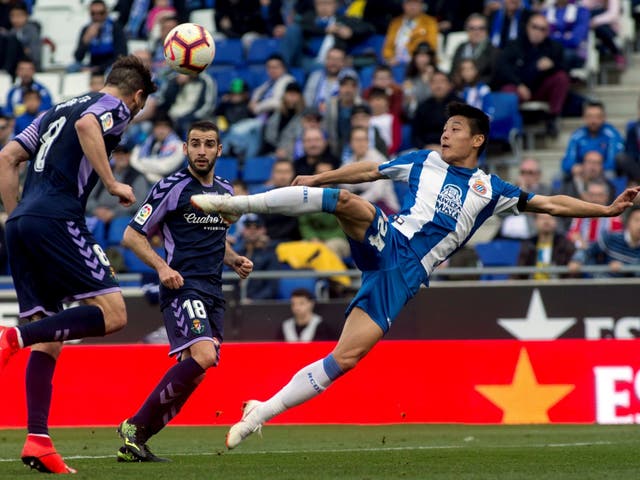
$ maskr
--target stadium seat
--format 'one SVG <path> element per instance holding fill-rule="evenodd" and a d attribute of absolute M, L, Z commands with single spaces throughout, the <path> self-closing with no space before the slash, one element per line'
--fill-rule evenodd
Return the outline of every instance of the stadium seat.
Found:
<path fill-rule="evenodd" d="M 256 88 L 269 80 L 269 78 L 264 65 L 253 64 L 239 70 L 240 76 L 244 79 L 249 86 L 251 90 Z"/>
<path fill-rule="evenodd" d="M 374 65 L 364 67 L 359 71 L 360 85 L 361 90 L 368 88 L 371 84 L 374 71 L 376 66 Z"/>
<path fill-rule="evenodd" d="M 201 25 L 213 35 L 217 30 L 214 17 L 214 10 L 211 8 L 202 8 L 191 11 L 189 15 L 189 22 L 194 23 Z"/>
<path fill-rule="evenodd" d="M 106 248 L 107 243 L 106 224 L 101 220 L 96 217 L 92 217 L 91 221 L 87 221 L 87 225 L 89 228 L 96 241 L 103 249 Z"/>
<path fill-rule="evenodd" d="M 259 64 L 264 68 L 264 64 L 269 56 L 280 52 L 280 39 L 276 38 L 265 38 L 257 37 L 251 44 L 247 52 L 246 60 L 248 64 Z"/>
<path fill-rule="evenodd" d="M 399 148 L 399 152 L 403 152 L 415 148 L 413 144 L 412 137 L 412 127 L 410 123 L 402 124 L 401 131 L 401 144 Z"/>
<path fill-rule="evenodd" d="M 62 100 L 66 100 L 89 91 L 90 87 L 90 72 L 86 72 L 82 72 L 68 73 L 64 74 L 62 81 Z"/>
<path fill-rule="evenodd" d="M 243 169 L 242 178 L 245 183 L 250 184 L 259 184 L 265 182 L 270 179 L 272 167 L 275 161 L 275 158 L 271 156 L 261 156 L 259 157 L 246 158 Z"/>
<path fill-rule="evenodd" d="M 218 94 L 219 96 L 229 92 L 231 83 L 233 79 L 241 76 L 234 66 L 228 65 L 215 65 L 208 68 L 207 71 L 216 81 L 218 90 Z"/>
<path fill-rule="evenodd" d="M 219 157 L 216 162 L 214 171 L 216 175 L 230 182 L 237 180 L 239 171 L 238 160 L 234 157 Z"/>
<path fill-rule="evenodd" d="M 241 40 L 240 39 L 226 38 L 224 39 L 216 39 L 216 51 L 214 65 L 220 66 L 221 65 L 242 66 L 245 62 Z"/>
<path fill-rule="evenodd" d="M 120 245 L 123 237 L 124 232 L 131 218 L 127 216 L 121 217 L 115 217 L 109 224 L 107 234 L 107 246 L 113 246 Z"/>
<path fill-rule="evenodd" d="M 306 277 L 304 278 L 280 278 L 278 286 L 278 298 L 281 299 L 286 300 L 290 299 L 292 292 L 299 288 L 305 288 L 313 294 L 316 295 L 316 289 L 317 279 L 314 277 Z"/>
<path fill-rule="evenodd" d="M 122 253 L 127 272 L 132 273 L 147 273 L 154 272 L 154 270 L 146 264 L 131 250 L 127 248 L 122 248 Z"/>
<path fill-rule="evenodd" d="M 621 194 L 627 187 L 628 183 L 628 181 L 627 177 L 622 176 L 624 177 L 616 177 L 612 179 L 612 182 L 615 188 L 615 195 L 617 196 Z"/>
<path fill-rule="evenodd" d="M 306 75 L 304 71 L 301 67 L 289 67 L 289 72 L 295 79 L 298 84 L 302 87 L 304 86 L 306 79 Z"/>
<path fill-rule="evenodd" d="M 36 72 L 33 79 L 45 86 L 49 91 L 51 95 L 52 100 L 54 104 L 61 102 L 62 78 L 61 74 L 52 72 Z"/>
<path fill-rule="evenodd" d="M 393 65 L 395 66 L 391 67 L 393 77 L 396 83 L 401 85 L 404 82 L 406 73 L 407 65 L 408 64 L 402 63 L 401 64 Z"/>
<path fill-rule="evenodd" d="M 498 142 L 508 143 L 515 157 L 519 161 L 522 148 L 521 142 L 523 133 L 523 120 L 519 108 L 519 101 L 516 93 L 498 92 L 492 92 L 489 99 L 490 107 L 488 113 L 491 119 L 490 126 L 490 133 L 489 137 L 491 141 L 497 140 Z"/>
<path fill-rule="evenodd" d="M 362 56 L 370 56 L 375 57 L 376 61 L 383 64 L 382 49 L 384 43 L 385 37 L 384 35 L 372 35 L 365 40 L 351 48 L 348 53 L 353 57 Z"/>
<path fill-rule="evenodd" d="M 521 243 L 519 240 L 511 240 L 503 239 L 501 240 L 495 240 L 485 243 L 479 243 L 475 245 L 475 250 L 483 266 L 488 267 L 513 266 L 517 266 Z M 482 280 L 499 280 L 508 279 L 508 275 L 504 274 L 483 274 L 481 277 Z"/>
<path fill-rule="evenodd" d="M 13 82 L 10 74 L 4 71 L 0 71 L 0 92 L 2 92 L 0 95 L 0 105 L 3 109 L 5 107 L 6 101 L 7 92 L 11 89 Z"/>

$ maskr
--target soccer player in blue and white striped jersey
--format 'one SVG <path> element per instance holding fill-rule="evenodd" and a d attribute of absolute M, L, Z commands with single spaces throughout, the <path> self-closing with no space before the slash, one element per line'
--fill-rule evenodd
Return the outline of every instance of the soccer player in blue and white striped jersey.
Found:
<path fill-rule="evenodd" d="M 347 317 L 340 339 L 331 354 L 305 367 L 293 376 L 290 382 L 271 398 L 263 402 L 252 400 L 245 405 L 242 419 L 229 430 L 226 443 L 232 449 L 271 418 L 320 394 L 342 375 L 353 368 L 387 332 L 400 310 L 418 291 L 422 284 L 428 285 L 431 272 L 466 242 L 481 224 L 492 215 L 504 213 L 543 212 L 558 216 L 590 217 L 618 215 L 631 205 L 640 188 L 627 189 L 609 206 L 598 205 L 562 195 L 551 196 L 535 195 L 477 169 L 477 162 L 487 143 L 490 119 L 480 110 L 465 104 L 454 103 L 449 105 L 448 117 L 441 136 L 441 152 L 424 150 L 407 154 L 385 163 L 359 162 L 317 175 L 296 177 L 291 186 L 256 195 L 231 197 L 204 195 L 192 196 L 192 203 L 207 212 L 217 212 L 232 220 L 243 212 L 296 214 L 323 211 L 336 215 L 351 244 L 353 258 L 362 272 L 362 286 L 347 309 Z M 409 188 L 398 214 L 388 218 L 379 208 L 347 191 L 318 186 L 371 181 L 385 178 L 408 182 Z"/>

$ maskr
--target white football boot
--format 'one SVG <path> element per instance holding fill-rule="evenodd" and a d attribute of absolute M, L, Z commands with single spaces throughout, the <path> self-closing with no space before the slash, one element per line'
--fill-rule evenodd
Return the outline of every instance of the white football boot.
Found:
<path fill-rule="evenodd" d="M 226 436 L 226 446 L 229 450 L 234 448 L 250 435 L 255 432 L 261 433 L 262 424 L 258 417 L 256 407 L 264 403 L 256 400 L 248 400 L 243 407 L 243 414 L 241 420 L 232 426 Z"/>
<path fill-rule="evenodd" d="M 217 194 L 199 194 L 195 195 L 192 195 L 190 201 L 193 206 L 207 213 L 214 214 L 218 214 L 229 224 L 234 223 L 241 216 L 243 212 L 239 211 L 236 207 L 230 206 L 228 200 L 233 197 L 229 194 L 225 194 L 221 195 Z"/>

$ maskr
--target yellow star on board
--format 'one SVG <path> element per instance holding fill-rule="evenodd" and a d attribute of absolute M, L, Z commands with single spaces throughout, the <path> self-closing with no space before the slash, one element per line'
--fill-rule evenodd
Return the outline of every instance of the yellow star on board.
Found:
<path fill-rule="evenodd" d="M 519 357 L 511 384 L 497 385 L 477 385 L 475 389 L 503 411 L 503 424 L 549 423 L 548 410 L 555 405 L 575 388 L 575 385 L 565 384 L 540 384 L 537 380 L 526 349 L 522 348 L 520 352 Z"/>

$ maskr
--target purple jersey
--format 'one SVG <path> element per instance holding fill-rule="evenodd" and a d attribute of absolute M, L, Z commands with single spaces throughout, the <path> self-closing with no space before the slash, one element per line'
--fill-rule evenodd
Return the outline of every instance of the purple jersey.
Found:
<path fill-rule="evenodd" d="M 190 202 L 191 195 L 206 193 L 233 193 L 233 188 L 227 181 L 215 176 L 212 185 L 203 185 L 186 168 L 161 180 L 153 186 L 145 201 L 128 225 L 148 238 L 158 232 L 162 235 L 166 254 L 166 260 L 170 267 L 179 272 L 185 280 L 184 286 L 179 290 L 167 289 L 161 285 L 160 292 L 162 307 L 170 300 L 187 290 L 194 290 L 206 295 L 221 296 L 221 275 L 223 267 L 227 226 L 219 215 L 207 214 L 193 207 Z"/>
<path fill-rule="evenodd" d="M 130 111 L 122 101 L 112 95 L 101 93 L 90 93 L 58 104 L 40 116 L 14 139 L 30 154 L 31 160 L 24 187 L 22 199 L 11 216 L 32 215 L 54 218 L 78 218 L 84 216 L 86 202 L 89 195 L 99 178 L 89 161 L 83 153 L 74 124 L 84 115 L 91 114 L 95 116 L 101 127 L 108 155 L 118 143 L 122 134 L 130 120 Z"/>

